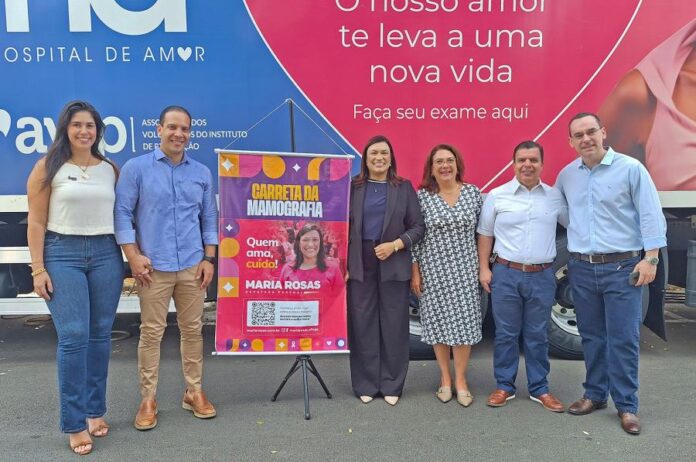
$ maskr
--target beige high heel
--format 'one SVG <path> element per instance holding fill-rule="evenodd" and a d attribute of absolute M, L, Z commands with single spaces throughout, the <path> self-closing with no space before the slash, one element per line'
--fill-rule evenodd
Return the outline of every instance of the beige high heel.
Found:
<path fill-rule="evenodd" d="M 452 399 L 453 395 L 451 389 L 451 387 L 440 387 L 435 393 L 437 397 L 442 403 L 446 403 L 450 401 Z"/>
<path fill-rule="evenodd" d="M 457 402 L 464 407 L 468 407 L 472 404 L 473 400 L 473 397 L 471 393 L 467 390 L 457 390 Z"/>

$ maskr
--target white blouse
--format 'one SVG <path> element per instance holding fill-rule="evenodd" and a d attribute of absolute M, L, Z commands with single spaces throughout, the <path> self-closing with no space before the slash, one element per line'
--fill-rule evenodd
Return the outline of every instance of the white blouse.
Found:
<path fill-rule="evenodd" d="M 116 175 L 113 166 L 104 160 L 99 163 L 89 167 L 84 173 L 79 166 L 67 162 L 61 166 L 51 183 L 51 192 L 49 204 L 47 229 L 56 233 L 72 235 L 98 235 L 114 233 L 114 223 L 113 212 L 114 208 Z"/>

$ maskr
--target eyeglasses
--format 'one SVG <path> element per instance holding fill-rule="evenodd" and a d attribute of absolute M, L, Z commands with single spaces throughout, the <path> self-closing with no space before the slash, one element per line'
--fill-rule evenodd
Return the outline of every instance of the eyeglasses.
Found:
<path fill-rule="evenodd" d="M 601 128 L 592 128 L 582 132 L 578 132 L 571 134 L 572 138 L 578 141 L 582 140 L 586 135 L 591 138 L 599 132 L 601 131 Z"/>
<path fill-rule="evenodd" d="M 449 165 L 453 165 L 457 162 L 456 161 L 454 157 L 450 157 L 452 158 L 442 159 L 438 159 L 433 162 L 435 166 L 441 166 L 446 164 Z"/>

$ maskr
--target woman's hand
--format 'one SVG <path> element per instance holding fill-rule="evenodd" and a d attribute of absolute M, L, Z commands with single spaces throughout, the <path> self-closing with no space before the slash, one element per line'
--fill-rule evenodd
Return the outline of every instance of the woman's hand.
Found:
<path fill-rule="evenodd" d="M 422 280 L 418 264 L 413 262 L 412 267 L 411 289 L 416 296 L 420 297 L 423 293 Z"/>
<path fill-rule="evenodd" d="M 490 284 L 492 280 L 492 271 L 488 268 L 481 268 L 479 272 L 479 281 L 483 288 L 487 293 L 491 293 Z"/>
<path fill-rule="evenodd" d="M 391 242 L 386 242 L 379 245 L 375 247 L 376 256 L 380 260 L 385 260 L 398 251 L 405 248 L 403 241 L 399 237 L 397 239 Z"/>
<path fill-rule="evenodd" d="M 394 242 L 386 242 L 379 245 L 375 247 L 375 251 L 376 255 L 379 260 L 383 261 L 390 257 L 395 251 Z"/>
<path fill-rule="evenodd" d="M 51 295 L 53 290 L 52 282 L 48 273 L 45 271 L 33 277 L 34 291 L 35 293 L 42 298 L 47 301 L 51 299 Z"/>

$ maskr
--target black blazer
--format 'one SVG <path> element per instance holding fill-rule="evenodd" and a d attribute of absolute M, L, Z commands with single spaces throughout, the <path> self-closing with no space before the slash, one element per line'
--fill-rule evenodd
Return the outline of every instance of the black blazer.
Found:
<path fill-rule="evenodd" d="M 387 199 L 381 242 L 390 242 L 400 238 L 406 246 L 380 263 L 380 271 L 381 281 L 407 281 L 411 279 L 411 268 L 412 262 L 410 248 L 424 236 L 425 226 L 418 199 L 412 184 L 407 179 L 395 186 L 388 183 L 387 194 Z M 348 269 L 350 280 L 363 281 L 362 237 L 363 209 L 367 182 L 357 186 L 351 185 L 349 223 Z"/>

